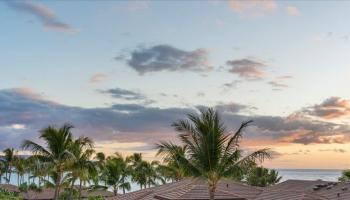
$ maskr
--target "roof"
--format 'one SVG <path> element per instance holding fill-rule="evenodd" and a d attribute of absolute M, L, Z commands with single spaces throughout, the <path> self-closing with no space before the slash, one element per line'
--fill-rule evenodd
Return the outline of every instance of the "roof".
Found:
<path fill-rule="evenodd" d="M 18 187 L 14 185 L 10 184 L 0 184 L 0 188 L 6 190 L 10 192 L 19 193 L 20 191 Z"/>
<path fill-rule="evenodd" d="M 21 193 L 21 197 L 22 196 L 24 200 L 50 200 L 54 198 L 55 190 L 56 189 L 50 188 L 45 188 L 41 190 L 43 191 L 37 191 L 29 190 L 26 192 Z M 112 192 L 100 190 L 92 191 L 82 190 L 81 197 L 85 198 L 90 197 L 95 197 L 99 196 L 104 197 L 109 197 L 114 196 L 114 193 Z M 63 192 L 61 189 L 61 193 Z"/>
<path fill-rule="evenodd" d="M 159 186 L 125 194 L 126 195 L 119 195 L 115 197 L 108 198 L 108 200 L 205 200 L 209 199 L 208 191 L 208 187 L 205 181 L 200 179 L 184 179 L 184 180 Z M 263 191 L 259 188 L 228 180 L 221 180 L 218 185 L 215 194 L 215 199 L 220 200 L 252 200 Z"/>
<path fill-rule="evenodd" d="M 320 180 L 313 181 L 303 180 L 288 180 L 273 186 L 264 188 L 249 186 L 243 183 L 227 180 L 223 180 L 219 182 L 216 190 L 215 199 L 220 200 L 350 200 L 350 182 L 342 183 L 329 182 Z M 209 200 L 207 185 L 205 181 L 197 179 L 185 179 L 181 181 L 145 189 L 114 197 L 106 198 L 109 200 Z"/>
<path fill-rule="evenodd" d="M 345 200 L 349 200 L 350 198 L 350 182 L 342 182 L 338 183 L 329 184 L 326 186 L 324 186 L 316 190 L 315 193 L 328 199 Z"/>
<path fill-rule="evenodd" d="M 322 185 L 326 185 L 332 182 L 328 182 L 320 180 L 313 181 L 303 180 L 288 180 L 273 186 L 269 187 L 268 187 L 259 195 L 258 196 L 255 200 L 272 200 L 270 199 L 277 200 L 328 200 L 328 198 L 324 197 L 323 196 L 316 193 L 315 194 L 314 188 L 317 186 Z"/>
<path fill-rule="evenodd" d="M 50 200 L 54 198 L 55 190 L 52 188 L 45 188 L 41 190 L 43 191 L 37 191 L 29 190 L 26 192 L 22 192 L 21 195 L 24 200 Z"/>

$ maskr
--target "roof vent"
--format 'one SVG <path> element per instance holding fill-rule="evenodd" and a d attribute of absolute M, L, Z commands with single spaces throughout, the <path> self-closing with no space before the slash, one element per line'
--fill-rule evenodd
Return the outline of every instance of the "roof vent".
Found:
<path fill-rule="evenodd" d="M 342 190 L 345 191 L 349 188 L 343 187 Z"/>
<path fill-rule="evenodd" d="M 340 197 L 340 193 L 337 193 L 337 197 Z"/>

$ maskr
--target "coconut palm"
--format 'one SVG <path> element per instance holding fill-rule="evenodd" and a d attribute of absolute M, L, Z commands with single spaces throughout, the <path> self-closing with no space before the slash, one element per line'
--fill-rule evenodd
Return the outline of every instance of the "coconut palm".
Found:
<path fill-rule="evenodd" d="M 147 173 L 149 172 L 148 168 L 148 164 L 147 162 L 143 160 L 142 155 L 141 153 L 135 153 L 126 158 L 127 164 L 128 162 L 132 170 L 131 177 L 132 177 L 132 181 L 137 183 L 140 187 L 140 189 L 146 188 L 147 184 Z"/>
<path fill-rule="evenodd" d="M 350 170 L 344 170 L 343 172 L 342 170 L 342 173 L 341 177 L 338 178 L 339 181 L 344 182 L 350 181 Z"/>
<path fill-rule="evenodd" d="M 239 144 L 243 130 L 252 122 L 250 121 L 242 123 L 238 130 L 235 133 L 229 134 L 226 129 L 218 113 L 210 108 L 206 110 L 201 110 L 200 115 L 193 114 L 189 114 L 187 120 L 181 120 L 172 124 L 176 131 L 180 132 L 179 138 L 186 150 L 186 154 L 183 156 L 179 156 L 179 163 L 188 171 L 191 176 L 200 177 L 206 180 L 208 184 L 208 191 L 210 200 L 214 200 L 215 196 L 215 191 L 219 180 L 225 177 L 230 177 L 237 172 L 250 165 L 252 162 L 261 161 L 265 158 L 269 158 L 270 156 L 267 149 L 262 149 L 251 153 L 245 156 L 243 154 L 243 150 L 240 149 Z M 160 152 L 175 152 L 173 143 L 161 142 L 158 146 Z"/>
<path fill-rule="evenodd" d="M 157 168 L 165 179 L 169 179 L 172 181 L 178 181 L 187 176 L 188 176 L 186 170 L 180 161 L 182 157 L 185 157 L 186 150 L 186 146 L 179 146 L 170 142 L 168 143 L 163 143 L 159 149 L 158 153 L 157 151 L 157 156 L 159 155 L 164 156 L 163 161 L 166 165 L 161 165 Z"/>
<path fill-rule="evenodd" d="M 117 195 L 118 189 L 122 189 L 124 194 L 125 194 L 125 190 L 130 190 L 131 186 L 129 181 L 127 181 L 127 178 L 129 174 L 129 169 L 125 160 L 120 154 L 116 153 L 116 156 L 114 156 L 108 157 L 105 167 L 105 171 L 107 179 L 107 184 L 113 187 L 113 191 L 115 196 Z"/>
<path fill-rule="evenodd" d="M 95 163 L 98 169 L 97 178 L 96 176 L 94 181 L 96 186 L 97 185 L 98 185 L 99 180 L 103 181 L 104 182 L 104 186 L 108 186 L 107 185 L 105 174 L 107 174 L 103 172 L 105 171 L 106 158 L 105 154 L 102 152 L 98 152 L 95 157 L 96 161 Z"/>
<path fill-rule="evenodd" d="M 13 165 L 17 174 L 17 184 L 18 186 L 22 184 L 24 176 L 24 175 L 26 172 L 26 167 L 27 163 L 25 159 L 20 157 L 17 157 L 14 162 L 14 165 Z"/>
<path fill-rule="evenodd" d="M 74 155 L 74 159 L 71 162 L 70 170 L 71 182 L 71 189 L 73 190 L 74 185 L 75 181 L 79 179 L 79 193 L 78 198 L 80 199 L 81 198 L 81 194 L 82 186 L 83 182 L 89 182 L 90 177 L 89 175 L 90 173 L 94 173 L 96 170 L 94 163 L 90 159 L 93 153 L 94 153 L 93 146 L 93 142 L 90 138 L 86 137 L 80 137 L 72 142 L 70 149 L 70 152 Z"/>
<path fill-rule="evenodd" d="M 40 135 L 39 138 L 44 140 L 46 146 L 41 146 L 41 145 L 29 140 L 25 140 L 21 146 L 25 149 L 30 149 L 41 161 L 51 164 L 52 174 L 54 174 L 55 180 L 54 184 L 55 188 L 55 192 L 54 199 L 57 200 L 59 196 L 60 191 L 62 182 L 62 177 L 64 172 L 67 167 L 68 161 L 74 160 L 74 155 L 69 151 L 71 146 L 72 140 L 72 135 L 71 130 L 73 126 L 69 124 L 66 124 L 61 127 L 57 128 L 50 126 L 40 131 Z"/>
<path fill-rule="evenodd" d="M 247 177 L 247 181 L 249 185 L 255 186 L 264 187 L 276 184 L 277 183 L 281 180 L 282 177 L 278 175 L 278 173 L 277 171 L 272 169 L 272 170 L 262 167 L 253 167 L 248 173 Z"/>
<path fill-rule="evenodd" d="M 5 164 L 5 178 L 7 183 L 9 183 L 11 180 L 12 169 L 15 162 L 17 155 L 16 157 L 16 152 L 14 148 L 8 148 L 3 151 L 4 155 L 3 158 L 3 160 Z"/>

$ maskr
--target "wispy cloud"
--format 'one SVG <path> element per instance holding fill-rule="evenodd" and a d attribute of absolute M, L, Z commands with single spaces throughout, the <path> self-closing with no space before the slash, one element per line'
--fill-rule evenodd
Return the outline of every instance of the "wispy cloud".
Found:
<path fill-rule="evenodd" d="M 169 45 L 157 45 L 151 47 L 143 48 L 143 47 L 136 49 L 130 53 L 130 58 L 125 58 L 125 56 L 117 56 L 117 60 L 125 60 L 129 66 L 135 70 L 141 75 L 151 72 L 168 71 L 191 71 L 204 72 L 212 69 L 209 63 L 208 56 L 209 52 L 205 49 L 198 49 L 191 51 L 187 51 L 179 49 Z"/>
<path fill-rule="evenodd" d="M 232 68 L 228 69 L 230 73 L 237 74 L 238 76 L 247 80 L 258 80 L 263 78 L 265 74 L 263 70 L 264 67 L 266 67 L 266 64 L 260 61 L 254 60 L 255 59 L 244 58 L 246 59 L 230 60 L 225 63 Z"/>
<path fill-rule="evenodd" d="M 101 90 L 97 90 L 101 93 L 108 94 L 112 96 L 113 98 L 127 100 L 143 100 L 147 97 L 139 92 L 134 91 L 130 90 L 128 90 L 120 88 L 111 88 L 113 89 Z"/>
<path fill-rule="evenodd" d="M 319 151 L 324 152 L 332 152 L 341 153 L 345 153 L 346 151 L 346 150 L 339 148 L 336 148 L 332 149 L 319 149 Z"/>
<path fill-rule="evenodd" d="M 93 75 L 92 75 L 89 81 L 91 84 L 92 82 L 92 84 L 101 82 L 107 79 L 107 75 L 106 74 L 98 73 Z"/>
<path fill-rule="evenodd" d="M 74 28 L 68 24 L 61 21 L 56 17 L 54 11 L 42 4 L 28 0 L 23 0 L 21 1 L 17 0 L 14 0 L 10 1 L 4 1 L 9 7 L 17 11 L 27 13 L 37 17 L 46 28 L 58 31 L 70 33 L 74 33 L 78 30 Z"/>
<path fill-rule="evenodd" d="M 278 6 L 275 0 L 229 0 L 229 5 L 232 10 L 237 13 L 243 16 L 244 17 L 256 17 L 264 15 L 268 13 L 270 13 L 276 10 Z"/>
<path fill-rule="evenodd" d="M 330 97 L 322 102 L 322 103 L 314 105 L 305 109 L 302 111 L 312 116 L 318 117 L 326 119 L 337 119 L 345 117 L 350 116 L 350 100 L 339 98 L 341 97 Z"/>
<path fill-rule="evenodd" d="M 285 8 L 286 9 L 286 13 L 289 15 L 294 16 L 299 16 L 300 14 L 300 13 L 299 9 L 295 6 L 292 6 L 290 5 Z"/>

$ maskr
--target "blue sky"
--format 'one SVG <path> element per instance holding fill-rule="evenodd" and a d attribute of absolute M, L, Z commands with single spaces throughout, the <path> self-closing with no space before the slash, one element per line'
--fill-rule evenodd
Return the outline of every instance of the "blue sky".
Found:
<path fill-rule="evenodd" d="M 50 123 L 61 124 L 68 120 L 77 125 L 77 132 L 87 134 L 106 146 L 105 141 L 113 142 L 105 151 L 136 151 L 142 149 L 152 157 L 152 151 L 148 148 L 155 142 L 144 138 L 157 136 L 161 139 L 173 139 L 174 134 L 169 125 L 171 121 L 185 116 L 185 112 L 195 112 L 199 106 L 210 106 L 220 108 L 232 129 L 244 119 L 255 118 L 258 124 L 248 133 L 247 148 L 271 146 L 280 156 L 269 165 L 279 167 L 290 166 L 296 160 L 309 160 L 309 156 L 316 158 L 303 165 L 294 167 L 317 167 L 321 161 L 316 157 L 328 152 L 337 157 L 340 163 L 347 154 L 350 130 L 348 126 L 350 110 L 348 85 L 350 81 L 350 73 L 348 53 L 350 49 L 350 29 L 348 24 L 350 1 L 255 1 L 218 1 L 37 1 L 0 1 L 1 45 L 0 99 L 4 102 L 0 107 L 4 111 L 0 116 L 0 129 L 4 131 L 2 137 L 4 141 L 16 138 L 18 144 L 22 138 L 35 137 L 38 130 Z M 329 168 L 346 167 L 350 164 L 347 160 L 335 166 L 324 166 Z M 86 129 L 97 119 L 100 123 L 92 130 Z M 4 148 L 13 143 L 2 142 L 0 147 Z M 129 125 L 119 125 L 126 121 Z"/>

